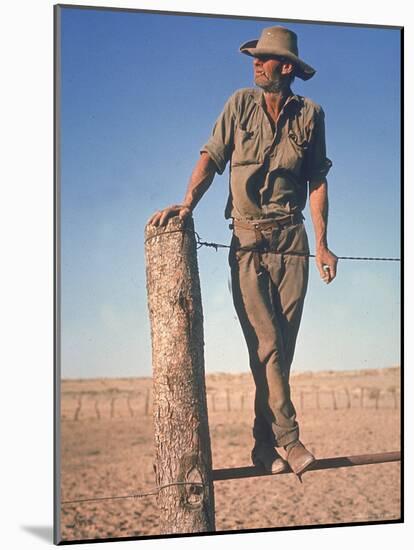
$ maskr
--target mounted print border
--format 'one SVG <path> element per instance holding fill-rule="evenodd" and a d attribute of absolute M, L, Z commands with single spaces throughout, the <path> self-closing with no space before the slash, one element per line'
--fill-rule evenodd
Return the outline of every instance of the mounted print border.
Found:
<path fill-rule="evenodd" d="M 63 544 L 270 531 L 403 522 L 402 415 L 403 222 L 402 142 L 403 132 L 403 27 L 235 16 L 72 5 L 55 5 L 55 206 L 54 543 Z M 249 365 L 249 356 L 233 303 L 235 287 L 230 281 L 227 249 L 234 245 L 229 228 L 241 203 L 235 174 L 259 164 L 265 124 L 240 103 L 229 118 L 242 123 L 232 146 L 244 156 L 238 164 L 217 142 L 227 103 L 236 90 L 261 89 L 253 75 L 254 59 L 239 52 L 240 46 L 271 26 L 283 26 L 297 33 L 300 57 L 317 70 L 312 80 L 295 77 L 291 87 L 297 98 L 310 98 L 325 114 L 327 158 L 333 162 L 329 172 L 329 243 L 339 258 L 337 277 L 329 286 L 323 285 L 312 255 L 317 248 L 314 213 L 308 205 L 313 183 L 310 177 L 304 216 L 310 248 L 309 284 L 289 384 L 302 439 L 316 459 L 300 477 L 293 474 L 291 462 L 282 473 L 271 473 L 252 463 L 251 452 L 257 432 L 252 428 L 259 395 Z M 155 213 L 182 200 L 193 169 L 202 152 L 208 151 L 217 167 L 215 181 L 187 221 L 174 216 L 164 228 L 146 223 Z M 283 144 L 282 114 L 273 127 L 275 157 L 290 154 Z M 242 199 L 258 200 L 257 179 Z"/>

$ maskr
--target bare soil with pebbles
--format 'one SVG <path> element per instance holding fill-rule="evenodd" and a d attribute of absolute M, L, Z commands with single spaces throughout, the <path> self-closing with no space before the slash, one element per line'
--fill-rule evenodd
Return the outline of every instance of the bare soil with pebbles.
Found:
<path fill-rule="evenodd" d="M 150 378 L 62 380 L 61 435 L 61 483 L 62 501 L 111 496 L 125 496 L 149 492 L 155 489 L 153 470 L 154 457 Z M 400 518 L 400 462 L 305 472 L 302 484 L 291 474 L 215 482 L 216 530 L 220 531 L 394 520 Z M 400 370 L 396 368 L 347 372 L 296 373 L 292 377 L 293 396 L 303 441 L 318 458 L 398 451 L 400 447 Z M 253 416 L 253 382 L 250 373 L 236 375 L 216 373 L 206 377 L 213 464 L 215 469 L 250 465 L 250 453 L 253 442 L 251 431 Z M 156 495 L 140 498 L 125 498 L 61 505 L 62 540 L 67 541 L 122 537 L 156 535 L 160 533 Z"/>

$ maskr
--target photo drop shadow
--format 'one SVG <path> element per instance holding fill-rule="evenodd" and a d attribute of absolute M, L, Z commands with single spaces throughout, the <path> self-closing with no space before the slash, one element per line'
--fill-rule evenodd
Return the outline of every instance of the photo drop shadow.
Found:
<path fill-rule="evenodd" d="M 43 540 L 48 542 L 53 543 L 53 526 L 43 526 L 33 525 L 35 526 L 27 525 L 22 525 L 21 528 L 25 531 Z"/>

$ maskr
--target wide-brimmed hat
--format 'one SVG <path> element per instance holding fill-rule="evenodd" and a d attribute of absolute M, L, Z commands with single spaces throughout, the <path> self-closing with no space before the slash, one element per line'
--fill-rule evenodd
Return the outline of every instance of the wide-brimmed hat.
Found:
<path fill-rule="evenodd" d="M 240 46 L 240 51 L 245 54 L 254 57 L 260 55 L 273 55 L 282 57 L 295 65 L 295 75 L 304 80 L 309 80 L 317 71 L 298 57 L 297 35 L 292 31 L 283 27 L 277 26 L 263 29 L 260 38 L 246 42 Z"/>

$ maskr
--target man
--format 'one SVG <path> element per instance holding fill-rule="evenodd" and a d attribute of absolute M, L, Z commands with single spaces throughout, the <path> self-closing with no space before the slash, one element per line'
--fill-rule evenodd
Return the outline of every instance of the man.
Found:
<path fill-rule="evenodd" d="M 308 282 L 308 242 L 301 212 L 306 204 L 308 186 L 311 213 L 315 234 L 317 267 L 324 282 L 329 283 L 336 277 L 337 257 L 327 248 L 328 197 L 326 176 L 332 164 L 326 156 L 324 118 L 323 109 L 309 99 L 293 94 L 290 87 L 295 76 L 307 81 L 316 71 L 299 58 L 296 33 L 282 27 L 270 27 L 263 30 L 260 39 L 247 42 L 240 47 L 241 52 L 253 57 L 254 79 L 257 87 L 238 90 L 229 98 L 213 129 L 212 135 L 204 147 L 190 179 L 184 202 L 155 213 L 148 222 L 156 225 L 165 225 L 169 217 L 178 215 L 183 219 L 190 214 L 211 184 L 216 172 L 222 174 L 230 161 L 230 190 L 225 216 L 232 219 L 233 236 L 229 259 L 232 277 L 233 300 L 248 347 L 250 364 L 256 387 L 253 434 L 255 442 L 251 457 L 254 464 L 273 474 L 287 469 L 287 464 L 299 477 L 315 459 L 311 452 L 300 442 L 295 410 L 290 398 L 289 375 Z"/>

